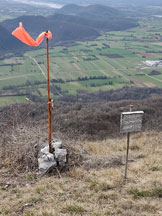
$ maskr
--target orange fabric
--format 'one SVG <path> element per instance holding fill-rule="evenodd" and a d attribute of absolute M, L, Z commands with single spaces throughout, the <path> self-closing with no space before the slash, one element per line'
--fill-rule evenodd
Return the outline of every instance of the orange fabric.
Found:
<path fill-rule="evenodd" d="M 46 38 L 51 39 L 52 37 L 52 33 L 50 31 L 46 32 L 42 32 L 37 38 L 35 41 L 27 32 L 24 28 L 22 24 L 22 22 L 20 22 L 19 25 L 19 27 L 15 29 L 12 33 L 12 35 L 16 37 L 16 38 L 20 40 L 24 43 L 30 46 L 39 46 L 40 44 L 43 40 L 46 35 Z"/>

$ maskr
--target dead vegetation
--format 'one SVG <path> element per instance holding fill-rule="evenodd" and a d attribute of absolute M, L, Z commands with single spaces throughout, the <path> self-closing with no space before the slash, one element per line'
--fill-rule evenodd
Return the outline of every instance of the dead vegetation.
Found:
<path fill-rule="evenodd" d="M 127 101 L 114 103 L 92 104 L 74 104 L 61 102 L 55 103 L 53 137 L 63 140 L 63 145 L 68 149 L 69 157 L 68 163 L 66 169 L 62 170 L 55 170 L 51 175 L 40 178 L 37 174 L 37 161 L 38 153 L 41 147 L 48 143 L 47 136 L 46 105 L 14 105 L 0 110 L 0 117 L 1 121 L 0 130 L 1 134 L 0 147 L 0 215 L 19 216 L 57 216 L 69 215 L 102 216 L 106 215 L 139 216 L 158 216 L 162 215 L 161 199 L 162 197 L 162 161 L 161 138 L 162 134 L 161 129 L 161 99 L 154 98 L 140 102 L 134 101 Z M 128 170 L 128 182 L 123 181 L 126 147 L 126 136 L 119 134 L 119 128 L 120 112 L 128 110 L 130 102 L 134 104 L 134 110 L 145 110 L 144 127 L 145 132 L 131 135 L 130 152 Z M 105 128 L 102 126 L 108 124 Z"/>
<path fill-rule="evenodd" d="M 89 167 L 88 163 L 91 161 L 90 169 L 93 166 L 100 167 L 101 165 L 107 167 L 114 160 L 113 164 L 122 164 L 122 158 L 117 154 L 113 152 L 108 152 L 108 157 L 104 159 L 95 156 L 94 158 L 83 152 L 82 147 L 80 149 L 76 148 L 75 143 L 79 141 L 91 140 L 93 141 L 98 140 L 105 140 L 109 137 L 115 138 L 124 136 L 119 133 L 120 119 L 120 112 L 129 110 L 129 105 L 133 104 L 133 110 L 144 110 L 143 131 L 153 130 L 157 131 L 162 129 L 162 120 L 161 113 L 162 99 L 154 96 L 153 98 L 142 101 L 130 101 L 94 103 L 75 103 L 55 102 L 52 118 L 52 132 L 53 138 L 57 138 L 62 140 L 66 148 L 69 149 L 69 164 L 73 166 L 84 162 L 88 168 Z M 1 147 L 0 156 L 2 159 L 0 165 L 18 170 L 29 171 L 37 170 L 37 163 L 38 153 L 41 147 L 48 143 L 48 136 L 47 108 L 46 104 L 17 104 L 0 109 L 0 121 L 1 119 L 0 128 L 1 136 L 0 149 Z M 103 142 L 100 149 L 105 154 L 105 147 Z M 95 150 L 95 144 L 92 142 L 93 149 Z M 89 145 L 88 152 L 91 148 L 90 143 Z M 107 160 L 107 164 L 102 162 Z M 120 139 L 118 145 L 120 147 Z M 99 155 L 97 151 L 95 155 Z"/>
<path fill-rule="evenodd" d="M 98 140 L 105 140 L 109 137 L 115 138 L 124 136 L 119 133 L 120 117 L 120 112 L 129 110 L 129 105 L 133 104 L 133 110 L 144 110 L 143 131 L 151 130 L 160 131 L 162 128 L 162 119 L 161 114 L 162 98 L 153 96 L 155 97 L 142 101 L 128 101 L 95 103 L 73 102 L 75 103 L 55 102 L 52 118 L 52 124 L 53 138 L 61 139 L 69 151 L 69 164 L 76 167 L 84 161 L 86 168 L 110 166 L 112 160 L 115 161 L 111 164 L 122 164 L 122 158 L 117 154 L 113 152 L 108 152 L 108 157 L 104 159 L 99 157 L 91 157 L 87 154 L 82 152 L 82 147 L 76 149 L 75 143 L 79 141 L 91 140 L 93 141 Z M 41 147 L 48 143 L 47 126 L 48 125 L 47 118 L 47 108 L 46 104 L 41 104 L 16 104 L 0 109 L 0 121 L 1 119 L 0 128 L 1 136 L 0 149 L 1 147 L 0 156 L 2 159 L 0 163 L 1 166 L 9 167 L 15 170 L 15 166 L 18 171 L 33 171 L 37 170 L 38 165 L 37 163 L 38 153 Z M 105 154 L 105 147 L 103 142 L 100 149 Z M 92 141 L 92 148 L 95 150 L 95 145 Z M 91 149 L 90 143 L 87 152 Z M 95 155 L 99 155 L 97 151 Z M 120 147 L 120 140 L 118 145 Z M 102 161 L 108 161 L 105 163 Z"/>
<path fill-rule="evenodd" d="M 132 104 L 133 106 L 133 110 L 143 110 L 145 114 L 143 122 L 143 130 L 162 130 L 162 118 L 161 113 L 162 101 L 162 97 L 153 94 L 151 98 L 140 101 L 132 100 L 113 102 L 90 102 L 78 101 L 70 102 L 58 101 L 54 102 L 54 108 L 52 114 L 52 122 L 53 130 L 52 128 L 54 134 L 62 134 L 70 139 L 83 140 L 101 140 L 105 139 L 109 137 L 119 137 L 120 116 L 121 112 L 125 111 L 129 111 L 129 105 Z M 11 129 L 12 130 L 17 127 L 21 127 L 23 125 L 28 128 L 33 127 L 31 128 L 37 127 L 39 131 L 42 125 L 44 128 L 47 124 L 47 103 L 38 103 L 36 104 L 17 104 L 6 107 L 0 109 L 0 132 L 5 135 L 7 130 Z"/>

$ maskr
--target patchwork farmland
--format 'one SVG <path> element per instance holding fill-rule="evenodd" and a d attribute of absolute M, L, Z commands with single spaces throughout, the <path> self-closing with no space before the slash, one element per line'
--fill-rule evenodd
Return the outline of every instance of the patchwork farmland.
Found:
<path fill-rule="evenodd" d="M 139 27 L 123 31 L 109 32 L 93 41 L 81 42 L 67 46 L 61 46 L 50 48 L 50 71 L 52 90 L 52 97 L 56 97 L 63 94 L 77 94 L 78 90 L 82 91 L 93 92 L 101 90 L 117 89 L 124 86 L 147 87 L 162 87 L 162 68 L 158 67 L 159 68 L 150 67 L 144 64 L 144 61 L 149 60 L 157 60 L 161 59 L 162 47 L 162 35 L 161 18 L 153 17 L 148 20 L 141 21 Z M 0 60 L 0 90 L 1 94 L 0 101 L 1 106 L 17 102 L 25 102 L 25 98 L 31 95 L 34 97 L 40 97 L 42 98 L 47 95 L 46 80 L 46 49 L 40 49 L 27 52 L 21 57 L 7 57 L 4 59 Z"/>

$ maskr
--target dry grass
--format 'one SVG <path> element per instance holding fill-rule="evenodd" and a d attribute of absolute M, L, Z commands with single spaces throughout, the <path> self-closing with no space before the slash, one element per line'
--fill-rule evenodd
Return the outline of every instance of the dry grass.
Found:
<path fill-rule="evenodd" d="M 162 149 L 161 132 L 147 132 L 131 135 L 130 150 L 128 172 L 128 179 L 126 183 L 123 180 L 124 166 L 115 167 L 110 167 L 98 170 L 92 169 L 86 171 L 82 166 L 78 167 L 74 167 L 60 178 L 52 176 L 39 179 L 34 183 L 35 175 L 34 173 L 27 173 L 23 176 L 25 184 L 15 184 L 13 185 L 3 181 L 2 182 L 3 176 L 0 177 L 0 215 L 19 216 L 57 216 L 70 215 L 100 216 L 109 215 L 114 216 L 118 215 L 127 216 L 158 216 L 162 215 L 162 207 L 161 203 L 162 199 Z M 113 155 L 121 155 L 124 159 L 126 148 L 126 138 L 120 139 L 107 140 L 100 142 L 86 142 L 82 143 L 82 147 L 90 154 L 96 156 L 104 156 L 108 154 Z M 17 178 L 13 176 L 12 179 Z"/>
<path fill-rule="evenodd" d="M 16 170 L 14 169 L 27 171 L 31 170 L 35 170 L 37 166 L 37 158 L 39 149 L 44 140 L 45 143 L 47 141 L 41 137 L 45 136 L 36 127 L 26 127 L 25 125 L 21 125 L 21 127 L 16 127 L 12 130 L 8 130 L 8 134 L 7 135 L 5 134 L 2 138 L 1 136 L 2 140 L 0 143 L 1 152 L 0 153 L 0 157 L 2 160 L 0 161 L 0 165 L 6 167 L 10 167 L 11 170 Z"/>

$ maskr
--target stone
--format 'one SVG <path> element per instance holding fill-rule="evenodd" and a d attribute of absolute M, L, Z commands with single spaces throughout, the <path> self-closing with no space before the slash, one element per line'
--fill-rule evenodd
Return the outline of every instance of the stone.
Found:
<path fill-rule="evenodd" d="M 33 203 L 26 203 L 22 206 L 24 207 L 28 207 L 33 206 Z"/>
<path fill-rule="evenodd" d="M 57 164 L 55 160 L 53 158 L 53 161 L 47 161 L 42 158 L 40 158 L 38 159 L 39 169 L 40 174 L 41 173 L 45 173 L 51 168 L 57 166 Z"/>
<path fill-rule="evenodd" d="M 51 168 L 58 165 L 57 164 L 57 163 L 54 157 L 54 154 L 50 153 L 49 152 L 49 147 L 43 147 L 45 148 L 41 149 L 41 154 L 39 158 L 38 157 L 39 172 L 41 173 L 45 173 Z"/>
<path fill-rule="evenodd" d="M 62 141 L 58 140 L 54 140 L 52 143 L 52 147 L 56 150 L 57 149 L 62 148 Z"/>
<path fill-rule="evenodd" d="M 61 166 L 65 166 L 65 164 L 67 161 L 67 151 L 66 149 L 62 149 L 62 141 L 58 140 L 54 140 L 52 143 L 52 147 L 54 150 L 54 152 L 53 153 L 49 153 L 49 146 L 46 146 L 40 150 L 40 155 L 38 159 L 39 171 L 42 174 L 47 173 L 52 167 Z"/>
<path fill-rule="evenodd" d="M 45 154 L 48 153 L 49 153 L 49 146 L 44 147 L 42 150 L 41 148 L 41 153 Z"/>
<path fill-rule="evenodd" d="M 46 155 L 48 159 L 48 161 L 53 161 L 54 159 L 54 154 L 53 153 L 50 153 L 46 154 Z"/>
<path fill-rule="evenodd" d="M 61 165 L 62 162 L 65 163 L 67 162 L 67 150 L 65 149 L 56 149 L 55 152 L 54 151 L 56 161 L 60 163 Z"/>

